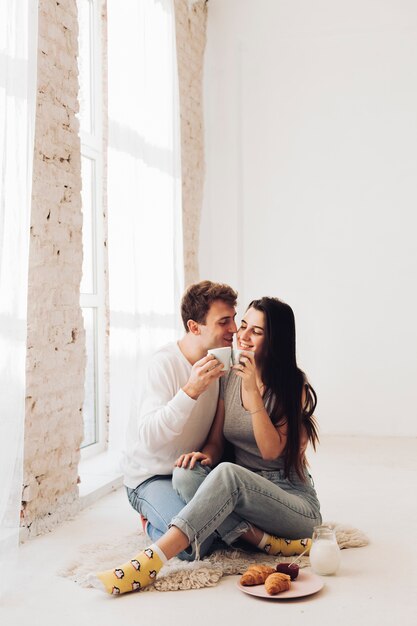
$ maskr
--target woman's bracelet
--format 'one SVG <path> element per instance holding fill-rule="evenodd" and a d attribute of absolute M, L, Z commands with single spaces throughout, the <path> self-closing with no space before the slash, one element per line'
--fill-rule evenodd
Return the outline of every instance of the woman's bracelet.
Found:
<path fill-rule="evenodd" d="M 261 411 L 265 410 L 265 407 L 263 406 L 259 408 L 254 411 L 248 413 L 250 413 L 250 415 L 252 415 Z"/>

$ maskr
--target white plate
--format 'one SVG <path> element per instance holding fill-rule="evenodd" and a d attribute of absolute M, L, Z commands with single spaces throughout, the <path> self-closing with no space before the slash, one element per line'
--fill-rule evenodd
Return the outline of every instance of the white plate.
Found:
<path fill-rule="evenodd" d="M 316 593 L 322 589 L 324 585 L 323 579 L 313 573 L 309 570 L 300 569 L 298 577 L 293 581 L 291 581 L 291 586 L 289 590 L 275 595 L 269 595 L 266 591 L 264 584 L 253 586 L 243 586 L 238 581 L 238 588 L 243 592 L 258 597 L 273 600 L 282 600 L 302 597 Z"/>

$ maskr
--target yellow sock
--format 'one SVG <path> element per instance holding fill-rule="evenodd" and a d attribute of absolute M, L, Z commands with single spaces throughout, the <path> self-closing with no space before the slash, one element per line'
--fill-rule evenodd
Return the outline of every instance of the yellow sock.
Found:
<path fill-rule="evenodd" d="M 305 554 L 308 556 L 311 545 L 311 538 L 293 540 L 281 538 L 265 533 L 261 541 L 258 545 L 258 547 L 267 553 L 274 556 L 280 554 L 287 556 L 299 555 L 306 550 Z"/>
<path fill-rule="evenodd" d="M 119 595 L 127 592 L 139 590 L 153 583 L 157 574 L 162 567 L 166 559 L 162 551 L 156 546 L 153 543 L 150 547 L 142 551 L 131 560 L 117 568 L 101 572 L 96 574 L 90 578 L 91 584 L 113 595 Z"/>

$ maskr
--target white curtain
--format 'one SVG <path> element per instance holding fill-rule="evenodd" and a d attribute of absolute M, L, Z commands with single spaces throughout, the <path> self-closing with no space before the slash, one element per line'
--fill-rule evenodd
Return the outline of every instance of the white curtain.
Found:
<path fill-rule="evenodd" d="M 37 0 L 1 0 L 0 5 L 0 571 L 10 573 L 12 564 L 17 554 L 23 469 L 23 442 L 25 407 L 25 385 L 27 285 L 31 195 L 36 91 L 37 41 Z M 0 597 L 4 592 L 8 576 L 2 575 L 0 579 Z"/>
<path fill-rule="evenodd" d="M 172 0 L 108 0 L 108 96 L 109 118 L 108 193 L 110 328 L 110 449 L 114 451 L 124 448 L 127 421 L 136 404 L 141 388 L 141 373 L 149 355 L 159 346 L 178 337 L 180 330 L 179 304 L 183 286 L 182 226 L 180 148 L 180 128 L 174 9 Z"/>

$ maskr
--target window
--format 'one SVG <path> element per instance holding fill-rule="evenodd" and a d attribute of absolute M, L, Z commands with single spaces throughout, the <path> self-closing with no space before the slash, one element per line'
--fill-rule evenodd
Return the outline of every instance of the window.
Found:
<path fill-rule="evenodd" d="M 182 213 L 179 98 L 174 4 L 168 0 L 107 0 L 108 124 L 107 178 L 108 218 L 109 315 L 110 319 L 109 360 L 110 421 L 109 426 L 109 450 L 116 453 L 126 447 L 126 424 L 134 425 L 136 411 L 141 394 L 147 392 L 142 383 L 148 357 L 162 344 L 176 339 L 181 332 L 180 299 L 183 287 Z"/>
<path fill-rule="evenodd" d="M 79 24 L 79 83 L 81 159 L 83 231 L 83 263 L 80 293 L 80 304 L 82 309 L 86 336 L 87 363 L 85 377 L 85 396 L 83 408 L 84 427 L 83 456 L 103 450 L 105 446 L 104 358 L 105 328 L 104 267 L 103 248 L 104 244 L 102 200 L 103 174 L 101 54 L 101 0 L 77 0 Z"/>

